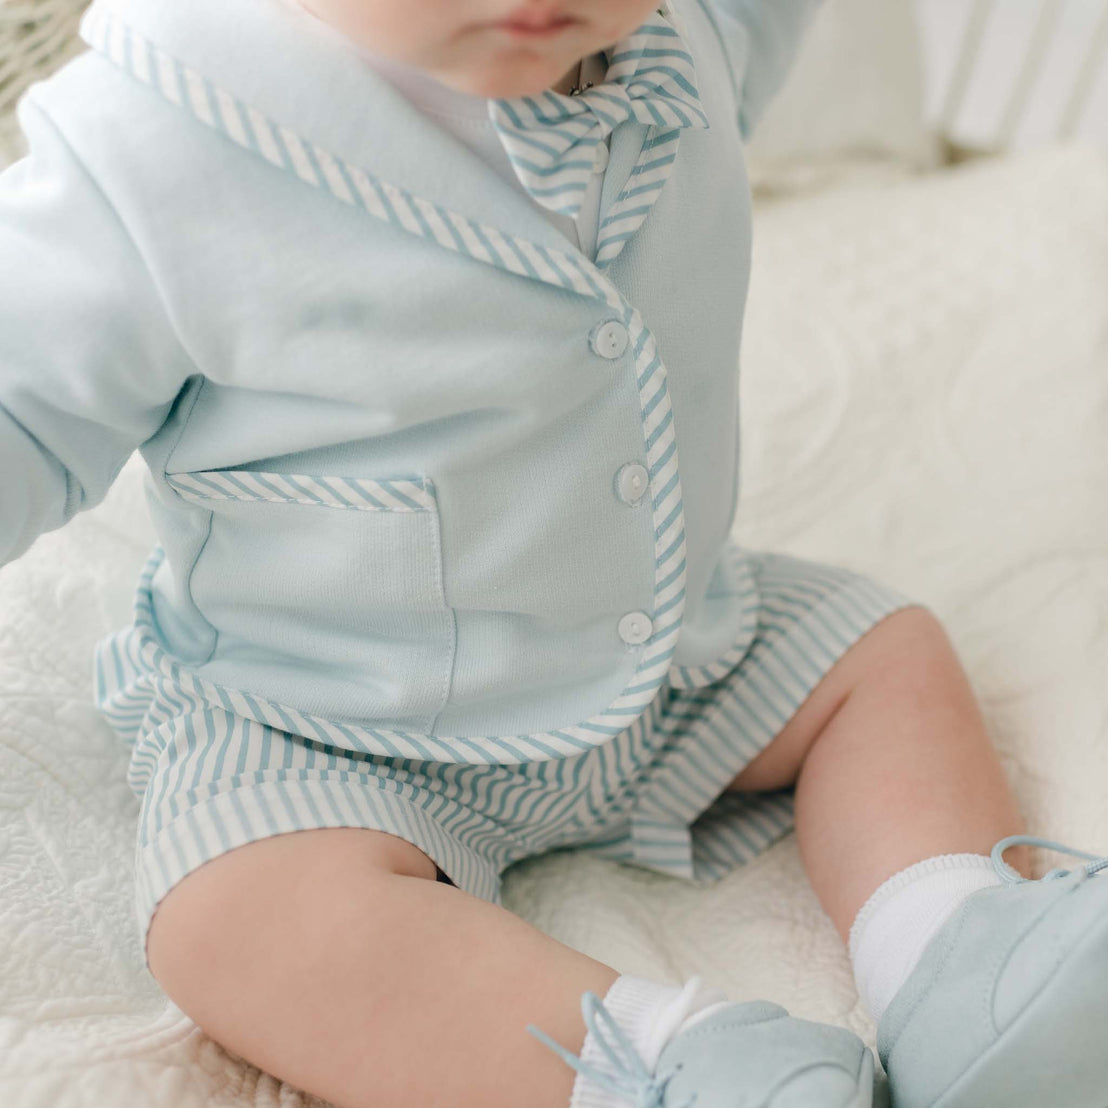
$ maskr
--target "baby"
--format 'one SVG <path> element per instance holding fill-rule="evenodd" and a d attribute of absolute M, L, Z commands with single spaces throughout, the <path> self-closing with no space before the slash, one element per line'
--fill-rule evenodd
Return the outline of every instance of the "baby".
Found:
<path fill-rule="evenodd" d="M 149 969 L 168 995 L 225 1048 L 341 1108 L 865 1108 L 873 1098 L 874 1056 L 849 1030 L 793 1018 L 771 1001 L 736 1003 L 697 977 L 679 984 L 624 975 L 545 936 L 500 905 L 500 874 L 521 858 L 568 847 L 702 883 L 742 865 L 793 828 L 817 898 L 846 944 L 897 1107 L 1104 1108 L 1108 1076 L 1108 858 L 1031 881 L 1029 847 L 1020 816 L 948 637 L 920 603 L 854 572 L 736 546 L 738 361 L 752 231 L 742 145 L 784 79 L 818 0 L 408 0 L 95 0 L 81 24 L 88 51 L 26 93 L 19 110 L 31 154 L 0 177 L 0 563 L 102 498 L 131 452 L 142 451 L 158 544 L 140 577 L 133 623 L 97 645 L 96 702 L 131 750 L 129 783 L 140 798 L 135 909 Z"/>

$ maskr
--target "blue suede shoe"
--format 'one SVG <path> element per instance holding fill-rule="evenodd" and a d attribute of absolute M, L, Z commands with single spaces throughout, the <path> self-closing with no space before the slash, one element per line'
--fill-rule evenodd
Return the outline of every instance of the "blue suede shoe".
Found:
<path fill-rule="evenodd" d="M 612 1073 L 581 1061 L 532 1025 L 527 1029 L 596 1084 L 637 1108 L 872 1108 L 874 1058 L 862 1041 L 846 1029 L 792 1018 L 782 1006 L 763 1001 L 733 1004 L 709 1015 L 670 1040 L 660 1054 L 654 1073 L 650 1073 L 629 1039 L 594 993 L 586 992 L 582 999 L 583 1020 L 610 1062 Z"/>
<path fill-rule="evenodd" d="M 1016 835 L 1000 840 L 992 850 L 993 864 L 1005 884 L 971 894 L 927 946 L 917 966 L 891 1002 L 878 1025 L 877 1051 L 888 1074 L 893 1108 L 1106 1108 L 1108 1104 L 1108 873 L 1108 860 L 1032 836 Z M 1038 845 L 1091 860 L 1076 870 L 1053 869 L 1040 880 L 1026 880 L 1002 860 L 1003 851 L 1019 843 Z"/>

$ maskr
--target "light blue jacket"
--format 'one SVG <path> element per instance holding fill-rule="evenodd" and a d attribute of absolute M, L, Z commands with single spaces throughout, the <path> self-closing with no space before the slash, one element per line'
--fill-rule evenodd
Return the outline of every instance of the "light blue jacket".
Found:
<path fill-rule="evenodd" d="M 502 178 L 398 95 L 338 33 L 256 0 L 95 0 L 81 26 L 90 50 L 26 93 L 19 112 L 32 152 L 0 178 L 0 564 L 102 497 L 136 447 L 149 465 L 148 499 L 160 540 L 140 589 L 136 624 L 112 649 L 214 701 L 271 721 L 333 723 L 367 751 L 511 761 L 568 754 L 599 743 L 637 718 L 663 682 L 692 688 L 721 677 L 743 654 L 753 633 L 757 596 L 742 553 L 728 543 L 738 494 L 737 369 L 749 269 L 751 214 L 742 143 L 781 82 L 817 0 L 676 0 L 709 128 L 684 130 L 672 175 L 646 220 L 612 263 L 601 271 Z M 614 131 L 600 213 L 621 195 L 655 130 L 631 121 Z M 112 681 L 113 654 L 100 652 L 100 686 Z"/>

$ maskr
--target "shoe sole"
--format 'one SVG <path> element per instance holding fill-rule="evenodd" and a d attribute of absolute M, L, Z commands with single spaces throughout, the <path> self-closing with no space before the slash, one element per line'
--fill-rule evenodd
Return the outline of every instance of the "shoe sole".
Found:
<path fill-rule="evenodd" d="M 982 1108 L 997 1105 L 1052 1105 L 1058 1108 L 1108 1108 L 1108 1021 L 1104 1017 L 1108 1007 L 1108 902 L 1104 912 L 1062 962 L 1052 978 L 1015 1019 L 1001 1037 L 933 1104 L 933 1108 Z M 1067 1021 L 1051 1020 L 1052 1001 L 1064 990 L 1075 1014 Z M 1089 879 L 1103 884 L 1108 894 L 1108 876 Z"/>

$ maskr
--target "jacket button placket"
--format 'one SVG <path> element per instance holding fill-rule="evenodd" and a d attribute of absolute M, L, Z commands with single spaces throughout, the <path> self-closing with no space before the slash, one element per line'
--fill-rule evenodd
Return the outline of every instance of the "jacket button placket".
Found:
<path fill-rule="evenodd" d="M 596 354 L 609 360 L 615 360 L 625 353 L 630 340 L 627 328 L 618 320 L 609 320 L 595 326 L 589 336 L 590 346 Z M 639 503 L 649 483 L 649 474 L 645 466 L 638 463 L 627 463 L 617 471 L 615 482 L 617 496 L 630 506 Z M 653 624 L 649 615 L 641 611 L 626 613 L 619 621 L 618 632 L 621 639 L 628 645 L 641 645 L 648 641 L 653 631 Z"/>

